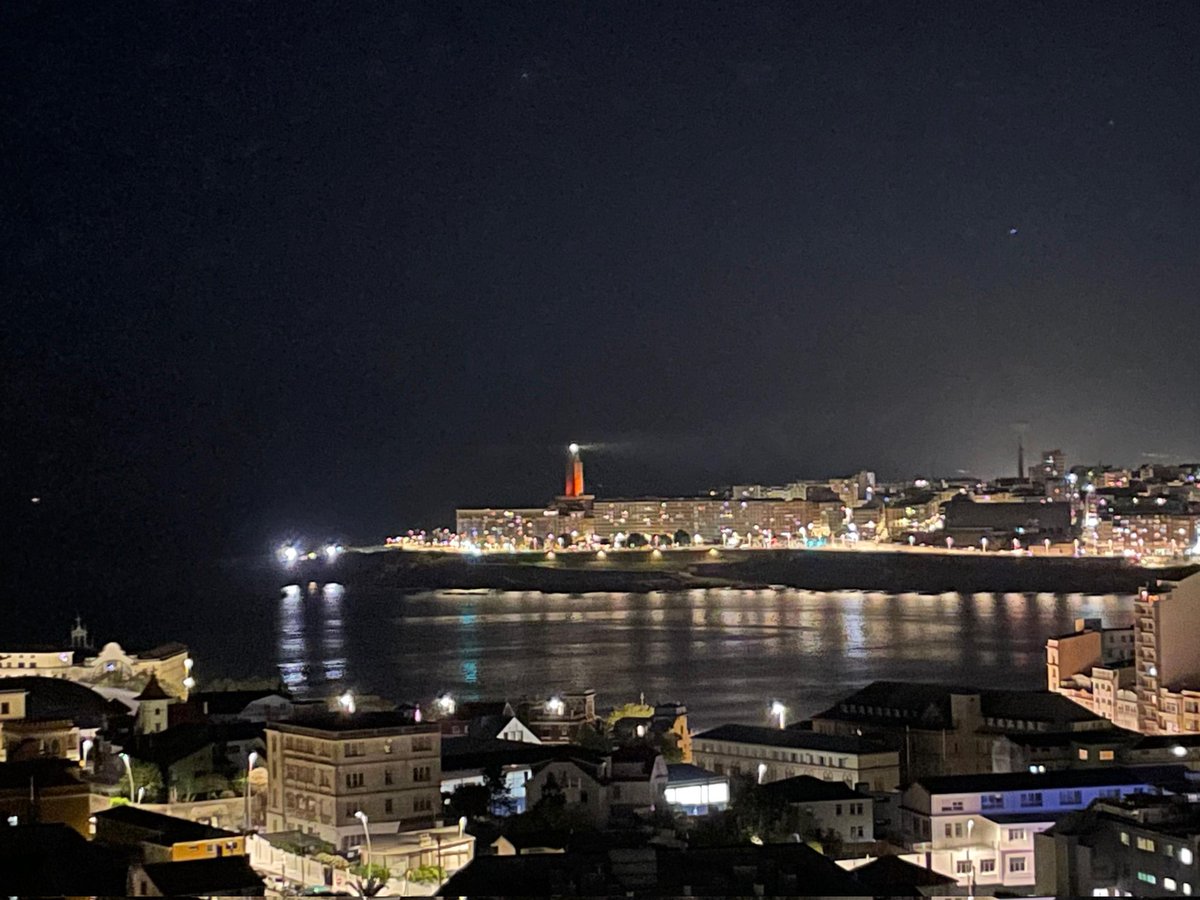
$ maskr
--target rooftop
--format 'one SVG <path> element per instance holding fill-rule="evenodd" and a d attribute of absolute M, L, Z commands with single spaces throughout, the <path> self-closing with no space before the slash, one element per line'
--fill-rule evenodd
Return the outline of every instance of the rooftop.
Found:
<path fill-rule="evenodd" d="M 111 717 L 129 711 L 122 705 L 113 703 L 91 688 L 65 679 L 34 676 L 18 676 L 0 680 L 0 690 L 7 691 L 26 690 L 26 718 L 33 720 L 70 720 L 81 728 L 99 728 Z"/>
<path fill-rule="evenodd" d="M 263 879 L 251 867 L 246 856 L 229 856 L 217 858 L 147 864 L 143 867 L 146 874 L 163 896 L 207 896 L 240 893 L 252 888 L 263 889 Z"/>
<path fill-rule="evenodd" d="M 0 870 L 6 895 L 32 897 L 55 896 L 125 896 L 127 891 L 126 877 L 127 867 L 121 854 L 87 840 L 72 828 L 62 824 L 39 824 L 0 828 Z"/>
<path fill-rule="evenodd" d="M 584 759 L 592 765 L 598 765 L 603 759 L 602 755 L 574 745 L 549 745 L 470 737 L 444 737 L 441 743 L 442 773 L 485 768 L 490 765 L 530 765 L 548 760 L 574 758 Z"/>
<path fill-rule="evenodd" d="M 668 771 L 668 784 L 674 786 L 718 780 L 726 780 L 727 776 L 720 775 L 695 765 L 684 763 L 672 763 L 667 765 Z"/>
<path fill-rule="evenodd" d="M 805 729 L 789 728 L 785 729 L 737 724 L 725 724 L 693 736 L 693 747 L 696 741 L 721 741 L 786 748 L 853 754 L 888 752 L 887 748 L 875 742 L 858 737 L 820 734 Z"/>
<path fill-rule="evenodd" d="M 921 892 L 917 889 L 923 887 L 939 887 L 956 885 L 955 879 L 906 861 L 898 856 L 883 856 L 852 870 L 853 877 L 865 886 L 869 893 L 879 896 L 919 896 Z"/>
<path fill-rule="evenodd" d="M 175 699 L 162 688 L 155 674 L 151 673 L 150 677 L 142 691 L 134 699 L 138 701 L 151 701 L 171 700 Z"/>
<path fill-rule="evenodd" d="M 359 712 L 353 713 L 329 712 L 311 715 L 305 715 L 303 719 L 295 719 L 269 724 L 267 728 L 289 733 L 310 734 L 329 733 L 348 734 L 360 732 L 366 733 L 374 731 L 400 732 L 407 734 L 439 734 L 440 729 L 437 723 L 419 723 L 415 721 L 411 712 L 407 710 L 393 710 L 389 711 Z"/>
<path fill-rule="evenodd" d="M 944 776 L 922 778 L 915 781 L 932 795 L 1042 790 L 1053 790 L 1090 787 L 1154 785 L 1166 779 L 1182 777 L 1186 771 L 1185 766 L 1158 766 L 1138 768 L 1120 767 L 1067 769 L 1037 774 L 1024 772 Z"/>
<path fill-rule="evenodd" d="M 41 788 L 75 786 L 85 791 L 88 789 L 78 776 L 80 769 L 74 761 L 52 758 L 35 759 L 0 763 L 0 791 L 16 790 L 28 793 L 31 787 Z"/>
<path fill-rule="evenodd" d="M 100 826 L 104 823 L 115 823 L 136 828 L 153 834 L 156 839 L 153 843 L 168 846 L 178 843 L 239 837 L 236 833 L 184 819 L 155 812 L 130 804 L 123 804 L 96 813 L 99 840 L 104 840 L 103 830 Z"/>
<path fill-rule="evenodd" d="M 859 793 L 842 782 L 827 781 L 810 776 L 802 775 L 763 784 L 760 789 L 767 795 L 778 798 L 789 803 L 796 803 L 868 799 L 865 795 Z"/>
<path fill-rule="evenodd" d="M 285 691 L 274 689 L 251 690 L 220 691 L 204 692 L 190 692 L 188 701 L 190 705 L 196 705 L 205 715 L 238 715 L 251 703 L 268 697 L 278 697 L 291 700 Z"/>
<path fill-rule="evenodd" d="M 177 655 L 187 653 L 187 646 L 179 642 L 168 642 L 144 651 L 141 651 L 131 655 L 135 656 L 140 659 L 155 660 L 162 660 Z"/>
<path fill-rule="evenodd" d="M 917 682 L 875 681 L 844 699 L 813 718 L 881 722 L 893 726 L 904 725 L 938 729 L 952 727 L 951 696 L 979 696 L 981 715 L 986 718 L 1058 723 L 1105 721 L 1063 696 L 1046 691 L 1030 691 L 995 689 Z"/>

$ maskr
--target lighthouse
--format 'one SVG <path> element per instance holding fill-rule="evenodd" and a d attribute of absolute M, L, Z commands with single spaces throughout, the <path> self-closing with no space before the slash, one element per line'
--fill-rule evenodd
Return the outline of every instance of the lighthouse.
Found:
<path fill-rule="evenodd" d="M 583 465 L 580 455 L 580 446 L 576 443 L 571 443 L 568 447 L 568 455 L 566 471 L 564 497 L 571 498 L 582 497 L 585 493 L 584 488 Z"/>

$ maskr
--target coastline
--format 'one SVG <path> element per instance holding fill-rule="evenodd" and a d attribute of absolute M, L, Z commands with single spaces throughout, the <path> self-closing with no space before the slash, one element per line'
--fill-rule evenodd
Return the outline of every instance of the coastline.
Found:
<path fill-rule="evenodd" d="M 599 558 L 593 553 L 559 553 L 552 560 L 540 553 L 491 554 L 474 558 L 455 553 L 397 551 L 347 555 L 337 562 L 337 577 L 402 592 L 455 589 L 472 590 L 538 591 L 547 593 L 628 592 L 671 591 L 726 587 L 757 588 L 776 586 L 819 591 L 862 590 L 895 593 L 985 592 L 1004 593 L 1133 593 L 1153 579 L 1173 580 L 1200 569 L 1196 565 L 1146 569 L 1125 559 L 959 554 L 913 554 L 881 551 L 836 552 L 803 550 L 691 551 L 675 550 L 654 556 L 649 552 L 628 552 Z M 313 563 L 311 576 L 329 579 L 329 568 Z M 308 578 L 309 566 L 301 564 L 296 571 L 297 578 Z"/>

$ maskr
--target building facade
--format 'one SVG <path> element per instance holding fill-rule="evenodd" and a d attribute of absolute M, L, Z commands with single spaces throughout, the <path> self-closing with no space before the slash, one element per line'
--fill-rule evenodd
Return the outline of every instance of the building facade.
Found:
<path fill-rule="evenodd" d="M 700 733 L 693 738 L 693 755 L 696 765 L 720 775 L 749 776 L 761 784 L 799 776 L 809 776 L 828 782 L 838 782 L 851 787 L 862 785 L 873 791 L 893 791 L 900 782 L 899 753 L 882 745 L 853 736 L 820 734 L 800 729 L 783 729 L 730 724 Z"/>
<path fill-rule="evenodd" d="M 1050 772 L 955 776 L 921 779 L 904 790 L 901 798 L 900 825 L 911 850 L 927 854 L 932 869 L 953 877 L 971 894 L 973 886 L 1029 890 L 1036 882 L 1035 837 L 1068 813 L 1086 809 L 1093 801 L 1142 793 L 1160 793 L 1159 788 L 1133 769 L 1101 768 Z"/>
<path fill-rule="evenodd" d="M 16 647 L 9 650 L 0 649 L 0 677 L 38 676 L 64 679 L 81 683 L 121 686 L 127 683 L 142 685 L 153 675 L 175 698 L 186 699 L 192 684 L 192 662 L 187 647 L 180 643 L 174 642 L 136 653 L 127 652 L 116 642 L 105 643 L 98 652 L 89 645 L 87 629 L 77 620 L 68 647 L 42 646 Z"/>
<path fill-rule="evenodd" d="M 437 724 L 418 724 L 400 712 L 346 714 L 334 713 L 301 721 L 270 723 L 266 730 L 270 790 L 267 809 L 267 831 L 299 830 L 316 835 L 343 850 L 363 844 L 363 823 L 356 814 L 365 813 L 372 836 L 431 826 L 441 812 L 441 735 Z"/>
<path fill-rule="evenodd" d="M 1135 660 L 1139 731 L 1150 734 L 1196 731 L 1200 726 L 1200 696 L 1195 695 L 1200 686 L 1200 642 L 1195 638 L 1200 632 L 1200 573 L 1178 582 L 1158 584 L 1142 591 L 1135 600 L 1136 628 Z"/>
<path fill-rule="evenodd" d="M 1177 796 L 1130 796 L 1122 798 L 1105 798 L 1087 810 L 1065 817 L 1035 838 L 1037 870 L 1036 893 L 1046 896 L 1081 896 L 1190 897 L 1200 890 L 1200 806 Z"/>

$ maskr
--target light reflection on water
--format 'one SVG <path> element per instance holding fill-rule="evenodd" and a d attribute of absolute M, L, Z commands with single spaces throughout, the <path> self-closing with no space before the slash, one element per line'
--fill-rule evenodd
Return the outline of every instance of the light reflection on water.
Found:
<path fill-rule="evenodd" d="M 277 666 L 286 683 L 300 693 L 322 694 L 346 688 L 422 703 L 447 690 L 464 699 L 536 695 L 573 686 L 594 686 L 603 706 L 638 696 L 686 701 L 696 724 L 762 720 L 770 698 L 781 698 L 799 716 L 819 711 L 849 691 L 874 679 L 937 680 L 961 684 L 1037 688 L 1044 684 L 1044 647 L 1047 636 L 1069 630 L 1074 618 L 1099 617 L 1117 625 L 1132 620 L 1131 597 L 1036 594 L 917 595 L 844 592 L 714 590 L 646 594 L 600 593 L 572 596 L 528 592 L 391 594 L 330 584 L 286 588 L 279 600 L 276 628 Z"/>

